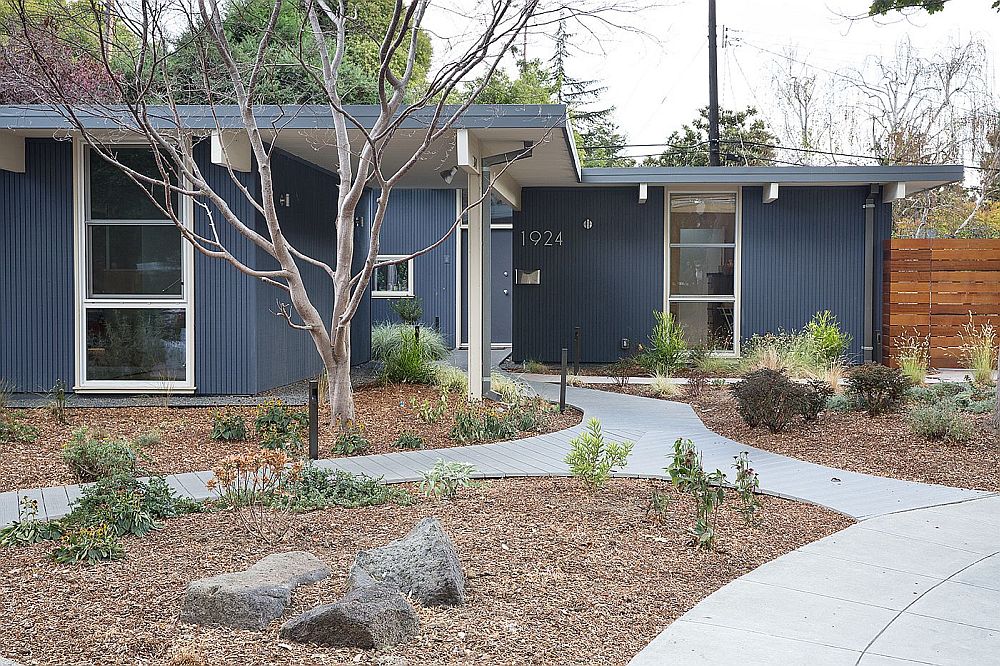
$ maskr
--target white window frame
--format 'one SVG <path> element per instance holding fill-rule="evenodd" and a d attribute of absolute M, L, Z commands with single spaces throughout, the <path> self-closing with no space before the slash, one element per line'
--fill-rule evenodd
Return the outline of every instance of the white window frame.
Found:
<path fill-rule="evenodd" d="M 375 275 L 372 276 L 373 284 L 371 298 L 389 299 L 406 298 L 414 298 L 415 294 L 414 289 L 413 258 L 406 260 L 407 268 L 407 289 L 404 291 L 379 291 L 374 289 L 374 283 Z M 404 259 L 407 255 L 378 255 L 376 259 L 377 263 Z"/>
<path fill-rule="evenodd" d="M 90 296 L 89 243 L 89 219 L 90 175 L 87 145 L 79 136 L 73 142 L 74 176 L 74 218 L 75 348 L 76 354 L 74 391 L 82 393 L 193 393 L 195 389 L 195 360 L 194 247 L 181 237 L 182 287 L 180 295 L 155 296 L 113 295 Z M 185 379 L 161 381 L 153 380 L 88 380 L 86 374 L 86 316 L 89 309 L 131 309 L 185 310 Z M 193 202 L 190 197 L 181 195 L 179 199 L 179 215 L 185 226 L 190 229 L 194 216 Z M 174 224 L 168 220 L 93 220 L 93 224 Z M 148 143 L 122 140 L 119 145 L 149 147 Z"/>
<path fill-rule="evenodd" d="M 742 187 L 716 187 L 692 186 L 690 187 L 674 187 L 664 188 L 664 244 L 663 311 L 669 312 L 671 303 L 689 302 L 702 303 L 733 303 L 733 349 L 712 350 L 713 355 L 721 357 L 739 357 L 741 353 L 741 319 L 742 245 Z M 689 195 L 707 195 L 730 194 L 735 195 L 735 203 L 734 292 L 733 296 L 721 295 L 672 295 L 670 291 L 671 287 L 671 247 L 711 246 L 712 244 L 671 244 L 671 195 Z M 729 248 L 730 244 L 713 244 Z"/>

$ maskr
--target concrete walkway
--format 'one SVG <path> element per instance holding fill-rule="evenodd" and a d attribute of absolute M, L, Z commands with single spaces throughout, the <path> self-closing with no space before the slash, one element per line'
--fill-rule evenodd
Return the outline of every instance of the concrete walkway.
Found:
<path fill-rule="evenodd" d="M 707 429 L 689 405 L 579 388 L 568 388 L 568 400 L 602 422 L 606 437 L 636 441 L 628 466 L 616 475 L 663 479 L 675 438 L 690 438 L 702 449 L 705 467 L 731 472 L 732 458 L 747 450 L 765 493 L 822 505 L 864 522 L 770 562 L 716 592 L 671 625 L 631 662 L 636 665 L 671 664 L 886 664 L 926 663 L 1000 664 L 1000 497 L 982 492 L 869 476 L 800 461 L 736 443 Z M 318 461 L 324 468 L 382 477 L 389 483 L 415 481 L 439 459 L 473 463 L 479 478 L 569 475 L 563 459 L 582 425 L 564 431 L 501 443 Z M 16 519 L 19 495 L 37 498 L 42 517 L 60 518 L 82 490 L 77 485 L 0 494 L 0 526 Z M 168 476 L 167 481 L 179 494 L 198 499 L 209 498 L 210 471 Z M 557 398 L 558 386 L 533 382 L 534 389 L 549 399 Z"/>

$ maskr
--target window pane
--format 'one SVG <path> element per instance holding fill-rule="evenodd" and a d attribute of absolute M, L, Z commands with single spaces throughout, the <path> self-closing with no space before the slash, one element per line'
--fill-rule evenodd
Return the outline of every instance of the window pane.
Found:
<path fill-rule="evenodd" d="M 735 295 L 734 286 L 735 248 L 703 247 L 672 247 L 670 251 L 670 295 L 724 295 L 731 296 Z"/>
<path fill-rule="evenodd" d="M 702 195 L 672 195 L 670 201 L 670 243 L 735 243 L 736 215 L 736 194 L 722 194 Z"/>
<path fill-rule="evenodd" d="M 409 290 L 409 262 L 403 262 L 403 263 L 380 267 L 375 271 L 374 280 L 374 290 L 378 292 L 394 292 L 407 293 Z M 385 259 L 379 258 L 380 261 Z"/>
<path fill-rule="evenodd" d="M 141 295 L 155 297 L 179 296 L 182 292 L 181 253 L 181 242 L 180 231 L 173 225 L 154 224 L 136 225 L 113 225 L 93 224 L 88 226 L 89 231 L 90 273 L 90 296 L 113 295 Z"/>
<path fill-rule="evenodd" d="M 734 351 L 734 302 L 672 302 L 669 308 L 683 328 L 685 339 L 689 345 L 711 344 L 713 349 L 721 351 Z"/>
<path fill-rule="evenodd" d="M 149 193 L 154 191 L 152 185 L 141 186 L 132 181 L 126 173 L 116 166 L 109 163 L 93 152 L 89 150 L 90 182 L 90 204 L 89 219 L 120 220 L 153 220 L 166 219 L 164 215 L 149 198 Z M 113 150 L 117 160 L 137 172 L 156 178 L 161 178 L 151 149 L 140 147 L 118 147 Z M 159 200 L 166 202 L 166 195 L 163 188 L 158 188 Z M 170 197 L 176 211 L 178 198 L 175 191 Z"/>
<path fill-rule="evenodd" d="M 185 313 L 183 309 L 88 309 L 86 315 L 86 380 L 157 381 L 184 381 L 186 360 Z"/>

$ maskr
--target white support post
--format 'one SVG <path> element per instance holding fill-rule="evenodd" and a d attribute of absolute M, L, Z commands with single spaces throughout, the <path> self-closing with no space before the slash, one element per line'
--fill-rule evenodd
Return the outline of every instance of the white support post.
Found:
<path fill-rule="evenodd" d="M 905 198 L 906 194 L 906 182 L 891 182 L 883 186 L 883 203 L 888 203 Z"/>
<path fill-rule="evenodd" d="M 640 183 L 638 190 L 638 203 L 642 204 L 646 203 L 648 196 L 648 183 Z"/>
<path fill-rule="evenodd" d="M 12 172 L 21 173 L 25 173 L 25 140 L 23 136 L 6 133 L 0 134 L 0 170 L 4 170 Z"/>
<path fill-rule="evenodd" d="M 482 283 L 484 260 L 482 252 L 483 242 L 482 203 L 470 207 L 468 211 L 468 282 L 466 290 L 468 297 L 468 398 L 473 401 L 481 401 L 483 397 L 483 334 L 482 325 L 484 310 Z M 481 176 L 477 173 L 468 173 L 468 199 L 471 204 L 479 200 L 482 195 Z"/>
<path fill-rule="evenodd" d="M 765 183 L 763 187 L 763 196 L 762 200 L 764 204 L 772 203 L 778 199 L 779 191 L 779 183 Z"/>
<path fill-rule="evenodd" d="M 227 132 L 212 131 L 211 140 L 211 160 L 213 164 L 231 168 L 236 171 L 247 173 L 252 171 L 252 153 L 250 143 L 246 133 L 241 131 Z"/>

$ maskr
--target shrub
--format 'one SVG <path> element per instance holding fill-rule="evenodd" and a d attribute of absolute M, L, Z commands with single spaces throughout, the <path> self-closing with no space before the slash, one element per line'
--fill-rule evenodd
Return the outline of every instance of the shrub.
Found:
<path fill-rule="evenodd" d="M 557 407 L 540 398 L 522 400 L 520 403 L 507 406 L 508 417 L 520 433 L 538 430 L 544 426 L 549 416 Z"/>
<path fill-rule="evenodd" d="M 224 410 L 216 410 L 212 412 L 213 425 L 210 437 L 212 440 L 223 441 L 242 441 L 246 439 L 247 435 L 247 431 L 246 422 L 243 416 L 231 410 L 228 409 Z"/>
<path fill-rule="evenodd" d="M 690 398 L 696 398 L 702 395 L 708 386 L 709 378 L 707 374 L 699 370 L 693 370 L 688 373 L 687 381 L 684 386 L 686 395 Z"/>
<path fill-rule="evenodd" d="M 527 384 L 518 380 L 502 374 L 495 372 L 491 374 L 491 388 L 500 398 L 501 402 L 510 405 L 519 403 L 529 398 L 531 391 Z"/>
<path fill-rule="evenodd" d="M 436 366 L 431 358 L 427 358 L 413 330 L 402 334 L 403 338 L 400 344 L 392 348 L 389 354 L 383 359 L 379 374 L 381 381 L 388 383 L 401 383 L 430 384 L 436 381 Z"/>
<path fill-rule="evenodd" d="M 257 451 L 225 457 L 212 469 L 213 477 L 207 484 L 209 491 L 218 492 L 222 505 L 231 509 L 237 521 L 246 532 L 262 541 L 269 542 L 283 536 L 287 531 L 288 525 L 272 519 L 272 509 L 276 507 L 286 511 L 291 509 L 281 500 L 287 496 L 288 490 L 298 479 L 303 469 L 301 461 L 291 464 L 288 456 L 284 451 L 261 449 Z"/>
<path fill-rule="evenodd" d="M 422 438 L 412 433 L 405 432 L 397 438 L 393 444 L 394 448 L 412 450 L 425 448 Z"/>
<path fill-rule="evenodd" d="M 636 374 L 640 367 L 659 368 L 659 364 L 653 363 L 646 365 L 649 357 L 642 354 L 634 359 L 623 357 L 614 362 L 607 365 L 605 371 L 612 379 L 617 387 L 623 388 L 629 385 L 634 374 Z"/>
<path fill-rule="evenodd" d="M 136 476 L 139 471 L 139 463 L 141 452 L 134 444 L 124 439 L 113 439 L 100 436 L 92 437 L 87 427 L 74 430 L 70 441 L 63 446 L 62 458 L 79 481 L 88 482 L 114 476 Z"/>
<path fill-rule="evenodd" d="M 348 421 L 342 423 L 338 423 L 338 432 L 334 446 L 334 452 L 339 455 L 355 455 L 363 452 L 370 446 L 370 442 L 364 437 L 362 424 Z"/>
<path fill-rule="evenodd" d="M 0 443 L 12 443 L 16 442 L 25 443 L 30 443 L 35 441 L 38 436 L 38 428 L 29 424 L 22 423 L 22 416 L 17 412 L 0 408 Z"/>
<path fill-rule="evenodd" d="M 826 408 L 828 401 L 834 394 L 832 387 L 826 382 L 822 380 L 810 380 L 806 385 L 802 387 L 802 396 L 801 413 L 804 419 L 809 422 L 817 420 L 820 413 Z"/>
<path fill-rule="evenodd" d="M 867 411 L 873 417 L 899 408 L 903 401 L 909 388 L 909 382 L 898 369 L 890 368 L 870 361 L 854 369 L 848 376 L 846 394 L 860 409 Z"/>
<path fill-rule="evenodd" d="M 424 398 L 419 404 L 411 401 L 411 407 L 423 423 L 435 423 L 443 417 L 447 410 L 448 406 L 448 402 L 446 393 L 442 392 L 438 400 L 433 403 Z"/>
<path fill-rule="evenodd" d="M 62 530 L 59 523 L 37 520 L 38 506 L 37 501 L 26 496 L 20 499 L 18 511 L 18 520 L 4 528 L 0 529 L 0 547 L 19 547 L 57 539 L 62 536 Z"/>
<path fill-rule="evenodd" d="M 454 498 L 461 489 L 475 486 L 470 476 L 475 472 L 475 467 L 471 464 L 453 461 L 445 461 L 439 458 L 432 469 L 423 472 L 419 487 L 422 494 L 426 497 L 433 497 L 445 499 Z"/>
<path fill-rule="evenodd" d="M 253 425 L 255 434 L 262 448 L 278 451 L 284 451 L 296 457 L 301 456 L 304 447 L 302 433 L 308 426 L 308 416 L 306 412 L 288 407 L 280 399 L 266 400 L 254 408 L 254 414 Z"/>
<path fill-rule="evenodd" d="M 67 422 L 65 413 L 67 400 L 66 387 L 65 383 L 62 379 L 58 379 L 50 392 L 50 401 L 48 406 L 50 413 L 58 423 L 63 424 Z"/>
<path fill-rule="evenodd" d="M 915 407 L 908 413 L 908 424 L 913 433 L 931 440 L 938 440 L 954 443 L 964 442 L 971 438 L 972 434 L 971 428 L 952 403 L 946 401 L 940 403 Z"/>
<path fill-rule="evenodd" d="M 757 516 L 763 506 L 759 498 L 759 476 L 752 468 L 747 452 L 741 452 L 735 459 L 734 467 L 736 471 L 736 476 L 733 484 L 740 502 L 739 511 L 748 527 L 754 525 L 757 521 Z"/>
<path fill-rule="evenodd" d="M 439 386 L 442 390 L 449 393 L 466 394 L 468 391 L 468 376 L 464 371 L 457 367 L 444 364 L 438 364 L 434 370 L 434 383 Z"/>
<path fill-rule="evenodd" d="M 827 364 L 835 363 L 842 360 L 853 338 L 850 334 L 843 332 L 837 319 L 828 309 L 821 312 L 817 312 L 806 325 L 805 332 L 812 340 L 820 356 Z"/>
<path fill-rule="evenodd" d="M 929 340 L 927 336 L 919 337 L 914 329 L 914 334 L 909 336 L 903 335 L 897 337 L 894 341 L 894 346 L 897 351 L 896 361 L 901 371 L 913 386 L 920 386 L 925 383 L 929 365 Z"/>
<path fill-rule="evenodd" d="M 419 341 L 416 338 L 413 326 L 389 322 L 373 325 L 371 344 L 373 359 L 384 362 L 403 345 L 405 341 L 417 341 L 422 357 L 430 361 L 440 361 L 447 357 L 449 351 L 441 333 L 431 328 L 420 328 Z"/>
<path fill-rule="evenodd" d="M 715 527 L 718 508 L 725 499 L 724 485 L 726 481 L 725 474 L 719 470 L 707 475 L 703 466 L 701 453 L 696 449 L 692 441 L 679 438 L 674 442 L 674 453 L 670 464 L 665 470 L 669 476 L 673 485 L 680 491 L 691 495 L 695 505 L 695 523 L 689 530 L 693 545 L 702 550 L 711 550 L 715 549 L 716 535 Z"/>
<path fill-rule="evenodd" d="M 548 371 L 548 367 L 544 364 L 538 361 L 530 359 L 526 359 L 522 365 L 523 371 L 526 373 L 539 374 L 543 374 Z"/>
<path fill-rule="evenodd" d="M 741 366 L 746 373 L 761 369 L 767 369 L 785 372 L 795 378 L 813 378 L 822 377 L 830 364 L 816 339 L 808 332 L 782 332 L 775 334 L 755 335 L 746 343 Z"/>
<path fill-rule="evenodd" d="M 390 309 L 399 317 L 401 322 L 405 324 L 414 325 L 419 324 L 423 316 L 422 302 L 419 297 L 394 299 L 389 303 Z"/>
<path fill-rule="evenodd" d="M 582 480 L 589 489 L 593 490 L 604 485 L 614 469 L 624 467 L 634 446 L 634 442 L 628 441 L 618 442 L 605 440 L 600 422 L 597 418 L 591 418 L 588 422 L 586 430 L 570 441 L 570 451 L 565 459 L 573 476 Z"/>
<path fill-rule="evenodd" d="M 831 396 L 827 399 L 825 409 L 832 412 L 845 412 L 856 411 L 860 409 L 859 405 L 851 398 L 844 394 L 836 394 Z"/>
<path fill-rule="evenodd" d="M 661 398 L 675 397 L 682 392 L 682 387 L 678 384 L 670 381 L 670 377 L 660 374 L 655 374 L 649 386 L 650 393 L 656 397 Z"/>
<path fill-rule="evenodd" d="M 984 386 L 993 383 L 993 372 L 997 365 L 997 332 L 992 323 L 988 321 L 980 326 L 974 324 L 972 315 L 970 312 L 969 322 L 963 326 L 963 330 L 960 334 L 963 342 L 962 350 L 967 369 L 971 370 L 973 383 Z"/>
<path fill-rule="evenodd" d="M 749 374 L 743 379 L 732 386 L 731 390 L 737 402 L 739 415 L 750 428 L 764 425 L 773 433 L 783 431 L 795 416 L 802 413 L 806 392 L 803 386 L 789 379 L 783 372 L 767 369 L 760 369 Z"/>
<path fill-rule="evenodd" d="M 642 365 L 652 372 L 668 372 L 678 367 L 681 363 L 686 347 L 682 327 L 671 312 L 654 310 L 652 314 L 654 318 L 654 326 L 648 338 L 649 346 L 643 352 L 641 359 Z"/>
<path fill-rule="evenodd" d="M 401 489 L 390 487 L 379 478 L 373 478 L 363 475 L 356 475 L 340 470 L 328 471 L 311 464 L 304 467 L 299 475 L 287 485 L 287 493 L 275 496 L 274 502 L 276 506 L 296 512 L 305 512 L 335 506 L 350 508 L 381 505 L 391 501 L 401 504 L 410 503 L 410 495 Z"/>
<path fill-rule="evenodd" d="M 513 438 L 520 432 L 517 422 L 510 417 L 510 412 L 490 405 L 472 404 L 459 407 L 455 415 L 455 423 L 450 434 L 451 438 L 460 442 L 479 442 Z"/>
<path fill-rule="evenodd" d="M 53 560 L 61 564 L 85 564 L 92 565 L 99 562 L 115 560 L 123 556 L 124 551 L 118 540 L 118 535 L 107 525 L 97 525 L 90 527 L 83 527 L 70 531 L 63 535 L 58 544 L 51 554 Z"/>
<path fill-rule="evenodd" d="M 74 504 L 71 513 L 63 520 L 67 525 L 75 527 L 90 527 L 106 525 L 117 535 L 141 536 L 158 527 L 159 520 L 200 510 L 200 503 L 177 497 L 162 477 L 153 477 L 146 481 L 130 476 L 121 475 L 101 479 L 84 489 L 82 495 Z"/>

